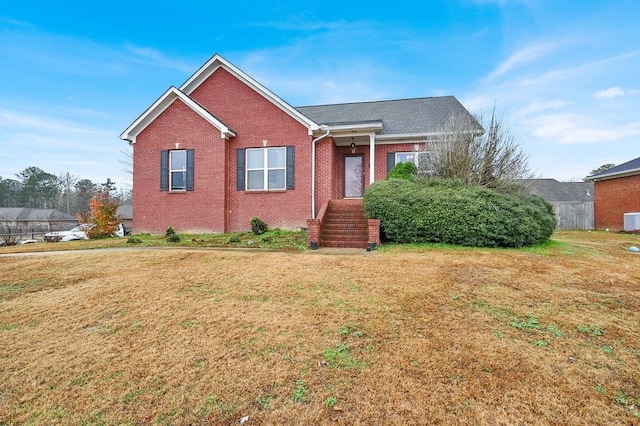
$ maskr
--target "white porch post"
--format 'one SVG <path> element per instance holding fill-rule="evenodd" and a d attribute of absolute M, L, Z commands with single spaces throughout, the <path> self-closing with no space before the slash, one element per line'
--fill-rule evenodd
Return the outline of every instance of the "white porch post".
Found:
<path fill-rule="evenodd" d="M 370 144 L 370 161 L 369 168 L 370 184 L 374 183 L 375 181 L 375 136 L 374 132 L 369 134 Z"/>

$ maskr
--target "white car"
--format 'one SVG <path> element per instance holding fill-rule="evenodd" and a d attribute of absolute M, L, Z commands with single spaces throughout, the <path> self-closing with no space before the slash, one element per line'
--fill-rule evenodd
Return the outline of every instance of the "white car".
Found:
<path fill-rule="evenodd" d="M 91 224 L 82 224 L 67 231 L 57 231 L 44 234 L 44 242 L 57 242 L 59 241 L 64 242 L 81 240 L 86 239 L 90 239 L 85 232 L 90 229 L 95 225 Z M 118 228 L 113 235 L 119 237 L 124 237 L 125 231 L 123 224 L 119 222 Z"/>

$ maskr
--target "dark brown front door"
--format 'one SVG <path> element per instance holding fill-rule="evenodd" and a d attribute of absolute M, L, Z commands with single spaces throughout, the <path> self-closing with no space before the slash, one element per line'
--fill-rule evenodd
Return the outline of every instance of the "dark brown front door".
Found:
<path fill-rule="evenodd" d="M 360 198 L 363 196 L 364 188 L 364 178 L 363 155 L 349 155 L 344 157 L 344 194 L 345 198 Z"/>

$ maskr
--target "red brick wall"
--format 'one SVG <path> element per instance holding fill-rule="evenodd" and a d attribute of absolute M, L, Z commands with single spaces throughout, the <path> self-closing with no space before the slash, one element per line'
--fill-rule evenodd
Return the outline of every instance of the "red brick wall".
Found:
<path fill-rule="evenodd" d="M 335 179 L 336 157 L 334 140 L 330 137 L 319 140 L 316 144 L 316 180 L 315 203 L 315 213 L 317 214 L 324 203 L 333 198 L 338 198 L 335 194 Z"/>
<path fill-rule="evenodd" d="M 365 190 L 369 187 L 370 177 L 370 155 L 369 145 L 357 145 L 354 154 L 349 146 L 335 146 L 333 139 L 327 138 L 317 142 L 316 153 L 317 158 L 316 181 L 316 214 L 325 202 L 331 199 L 340 199 L 344 197 L 344 156 L 362 154 L 365 172 L 364 179 Z M 384 180 L 387 175 L 387 152 L 408 152 L 414 150 L 414 143 L 386 145 L 376 145 L 375 150 L 376 159 L 375 164 L 375 180 Z"/>
<path fill-rule="evenodd" d="M 225 140 L 220 138 L 220 132 L 178 99 L 168 108 L 138 136 L 134 145 L 134 170 L 133 179 L 134 227 L 137 232 L 163 233 L 171 225 L 177 232 L 196 231 L 224 231 L 224 170 Z M 180 143 L 180 149 L 194 149 L 194 190 L 179 193 L 160 191 L 160 151 L 176 149 L 175 143 Z"/>
<path fill-rule="evenodd" d="M 192 231 L 226 232 L 250 229 L 250 219 L 257 215 L 271 227 L 293 229 L 306 226 L 306 220 L 310 217 L 311 191 L 309 169 L 311 150 L 311 137 L 305 127 L 221 67 L 189 96 L 235 131 L 238 136 L 227 141 L 220 138 L 220 131 L 183 105 L 175 103 L 138 136 L 135 149 L 134 194 L 137 232 L 162 232 L 170 225 L 179 232 Z M 295 189 L 286 191 L 252 192 L 236 190 L 236 148 L 261 148 L 266 139 L 268 147 L 295 145 Z M 195 148 L 195 190 L 179 194 L 159 191 L 160 149 L 174 149 L 174 142 L 181 142 L 181 148 Z"/>
<path fill-rule="evenodd" d="M 599 181 L 594 182 L 594 207 L 595 225 L 596 229 L 624 230 L 624 213 L 640 212 L 640 175 L 626 177 Z"/>

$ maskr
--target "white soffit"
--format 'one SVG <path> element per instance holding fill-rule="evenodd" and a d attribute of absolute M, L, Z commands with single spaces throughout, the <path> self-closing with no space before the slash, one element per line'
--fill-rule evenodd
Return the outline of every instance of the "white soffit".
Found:
<path fill-rule="evenodd" d="M 236 136 L 236 133 L 223 123 L 178 89 L 172 86 L 120 135 L 120 138 L 134 143 L 137 136 L 176 100 L 179 99 L 195 112 L 215 127 L 221 132 L 221 138 L 228 139 Z"/>

